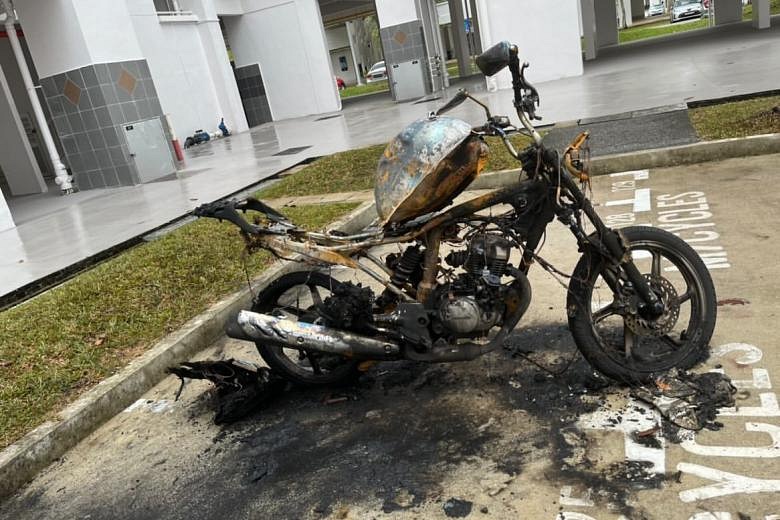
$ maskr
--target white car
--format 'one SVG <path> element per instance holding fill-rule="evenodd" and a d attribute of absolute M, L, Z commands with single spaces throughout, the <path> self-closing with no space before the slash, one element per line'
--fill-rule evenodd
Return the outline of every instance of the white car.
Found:
<path fill-rule="evenodd" d="M 684 19 L 697 18 L 701 18 L 705 11 L 702 2 L 699 0 L 674 0 L 674 1 L 670 9 L 670 24 Z"/>
<path fill-rule="evenodd" d="M 664 14 L 664 4 L 665 3 L 661 2 L 659 3 L 651 4 L 648 10 L 648 17 L 662 15 Z"/>
<path fill-rule="evenodd" d="M 387 78 L 387 72 L 386 68 L 385 61 L 381 61 L 374 64 L 369 70 L 366 74 L 366 79 L 367 83 L 371 83 L 388 79 Z"/>

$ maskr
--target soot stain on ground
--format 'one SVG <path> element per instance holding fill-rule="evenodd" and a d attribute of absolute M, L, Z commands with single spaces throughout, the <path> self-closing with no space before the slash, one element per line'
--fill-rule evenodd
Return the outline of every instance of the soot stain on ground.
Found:
<path fill-rule="evenodd" d="M 218 465 L 230 469 L 231 478 L 225 479 L 222 490 L 210 486 L 210 496 L 231 498 L 211 504 L 214 511 L 235 510 L 237 504 L 249 504 L 267 514 L 298 518 L 322 518 L 334 512 L 338 506 L 374 498 L 384 513 L 413 509 L 426 501 L 442 501 L 444 476 L 475 456 L 493 462 L 497 470 L 516 476 L 530 458 L 552 457 L 551 471 L 555 480 L 580 484 L 594 490 L 594 499 L 612 506 L 632 520 L 645 518 L 643 512 L 630 505 L 634 491 L 661 486 L 664 477 L 654 477 L 642 463 L 622 462 L 600 469 L 588 458 L 588 438 L 576 426 L 578 418 L 603 406 L 605 394 L 614 389 L 576 353 L 565 325 L 533 327 L 515 333 L 502 351 L 473 363 L 434 365 L 407 362 L 383 363 L 361 378 L 355 386 L 332 391 L 348 399 L 330 406 L 323 404 L 332 395 L 327 391 L 293 391 L 248 420 L 223 430 L 217 443 L 229 445 Z M 483 427 L 491 420 L 521 409 L 543 426 L 523 431 L 512 431 L 512 443 L 502 442 L 502 431 Z M 555 370 L 567 369 L 554 376 L 526 359 Z"/>
<path fill-rule="evenodd" d="M 376 502 L 376 512 L 415 511 L 424 503 L 444 504 L 454 494 L 446 489 L 449 474 L 477 458 L 508 475 L 519 475 L 530 460 L 550 460 L 551 481 L 582 484 L 594 489 L 594 498 L 614 503 L 629 518 L 642 518 L 641 513 L 627 505 L 635 488 L 633 479 L 643 468 L 617 465 L 601 471 L 587 458 L 587 437 L 575 426 L 579 417 L 602 406 L 604 394 L 613 391 L 575 351 L 566 326 L 556 325 L 527 328 L 514 334 L 504 349 L 473 362 L 441 365 L 400 362 L 379 364 L 351 387 L 325 390 L 290 390 L 259 412 L 238 423 L 223 427 L 188 470 L 140 506 L 133 496 L 116 496 L 117 518 L 140 518 L 156 507 L 166 510 L 171 518 L 251 517 L 260 514 L 268 518 L 324 518 L 351 504 Z M 187 413 L 191 423 L 206 421 L 215 396 L 206 390 L 195 399 Z M 555 371 L 567 367 L 564 373 L 553 376 L 523 358 L 527 357 Z M 177 504 L 174 512 L 165 505 Z M 515 419 L 521 409 L 522 422 Z"/>

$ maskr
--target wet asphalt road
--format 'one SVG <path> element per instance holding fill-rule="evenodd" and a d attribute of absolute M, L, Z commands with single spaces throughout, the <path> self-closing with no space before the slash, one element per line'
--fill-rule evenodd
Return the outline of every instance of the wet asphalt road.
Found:
<path fill-rule="evenodd" d="M 780 360 L 776 331 L 778 278 L 776 214 L 780 198 L 775 189 L 778 155 L 594 179 L 594 198 L 602 215 L 615 225 L 654 223 L 675 231 L 697 248 L 709 264 L 722 305 L 713 342 L 714 354 L 702 369 L 722 368 L 741 388 L 737 409 L 721 413 L 722 430 L 702 432 L 680 444 L 668 442 L 659 431 L 637 441 L 636 432 L 652 430 L 659 418 L 620 387 L 603 385 L 576 352 L 565 323 L 565 290 L 541 269 L 531 274 L 534 296 L 531 309 L 505 349 L 470 363 L 431 366 L 405 362 L 380 364 L 365 374 L 355 386 L 343 389 L 286 392 L 268 408 L 239 423 L 225 427 L 213 425 L 214 399 L 207 382 L 194 381 L 186 386 L 178 403 L 173 400 L 179 381 L 169 377 L 137 403 L 107 423 L 0 508 L 0 518 L 183 519 L 229 518 L 352 519 L 376 518 L 667 519 L 772 519 L 780 515 L 780 413 L 774 388 L 780 378 Z M 542 256 L 570 273 L 578 254 L 562 226 L 552 224 Z M 259 361 L 251 347 L 223 339 L 199 358 L 230 357 Z"/>

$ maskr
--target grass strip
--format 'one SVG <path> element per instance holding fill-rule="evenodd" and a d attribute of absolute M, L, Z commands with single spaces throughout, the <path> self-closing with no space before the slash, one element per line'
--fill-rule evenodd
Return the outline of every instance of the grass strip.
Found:
<path fill-rule="evenodd" d="M 133 248 L 49 291 L 20 305 L 0 313 L 0 448 L 4 448 L 47 419 L 92 386 L 118 370 L 161 338 L 244 284 L 243 243 L 235 226 L 209 219 L 201 219 L 177 229 L 157 240 Z M 297 223 L 310 229 L 319 229 L 355 208 L 358 204 L 338 204 L 285 208 L 284 212 Z M 256 276 L 274 261 L 269 253 L 258 253 L 246 258 L 249 276 Z"/>
<path fill-rule="evenodd" d="M 780 106 L 780 96 L 772 96 L 701 107 L 689 110 L 689 117 L 700 139 L 710 140 L 740 137 L 772 133 L 780 133 L 780 112 L 773 111 L 774 107 Z"/>
<path fill-rule="evenodd" d="M 389 85 L 387 80 L 384 80 L 362 85 L 357 85 L 349 86 L 339 91 L 342 99 L 360 95 L 389 90 Z"/>
<path fill-rule="evenodd" d="M 377 165 L 386 145 L 381 144 L 343 152 L 320 158 L 296 173 L 284 178 L 280 182 L 258 192 L 256 196 L 263 199 L 324 194 L 373 189 Z M 487 137 L 486 141 L 490 148 L 490 155 L 485 171 L 495 171 L 515 168 L 519 168 L 519 163 L 507 151 L 500 139 L 496 137 Z M 522 135 L 514 135 L 511 140 L 516 149 L 521 149 L 530 144 L 530 139 Z"/>
<path fill-rule="evenodd" d="M 650 24 L 631 27 L 619 31 L 619 43 L 626 43 L 639 40 L 694 30 L 708 27 L 708 18 L 702 18 L 692 22 L 678 22 L 670 25 L 668 19 L 658 24 Z"/>

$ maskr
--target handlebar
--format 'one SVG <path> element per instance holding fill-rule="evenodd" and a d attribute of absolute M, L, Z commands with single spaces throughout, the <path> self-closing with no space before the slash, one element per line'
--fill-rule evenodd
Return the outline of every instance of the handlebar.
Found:
<path fill-rule="evenodd" d="M 217 201 L 200 205 L 193 211 L 193 215 L 198 217 L 213 218 L 221 221 L 224 220 L 232 223 L 238 227 L 245 233 L 252 235 L 271 234 L 285 234 L 287 230 L 297 227 L 283 215 L 257 199 L 250 197 L 242 201 L 238 201 L 234 199 Z M 261 212 L 272 222 L 276 224 L 276 228 L 259 226 L 250 223 L 237 212 L 245 212 L 249 210 Z"/>

